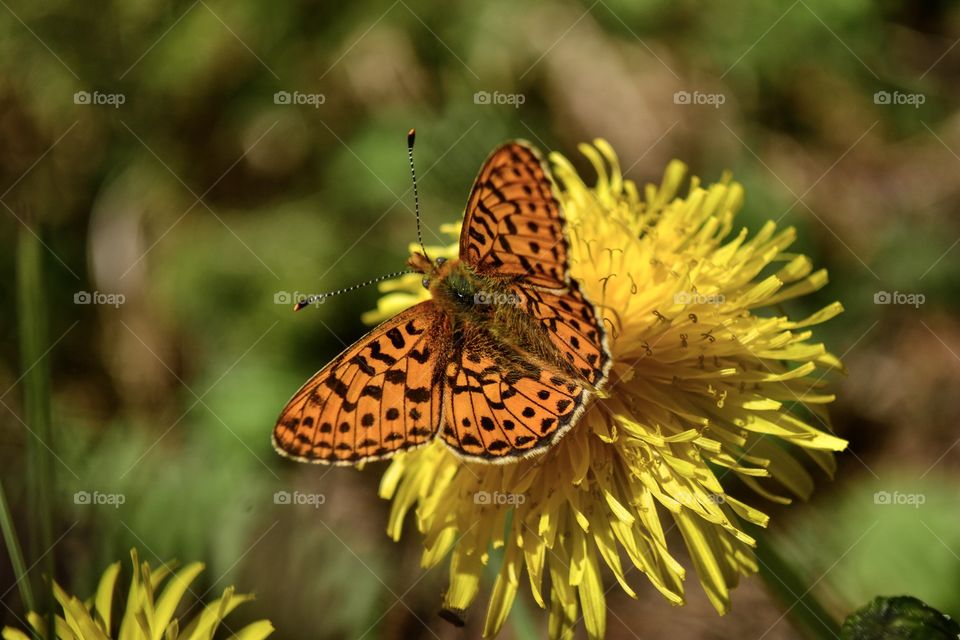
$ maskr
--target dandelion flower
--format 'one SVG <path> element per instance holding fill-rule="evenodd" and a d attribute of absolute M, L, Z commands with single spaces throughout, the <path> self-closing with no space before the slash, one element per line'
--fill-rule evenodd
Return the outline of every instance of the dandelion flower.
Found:
<path fill-rule="evenodd" d="M 724 492 L 734 476 L 764 499 L 783 504 L 810 495 L 814 482 L 796 456 L 806 454 L 829 475 L 835 470 L 832 452 L 844 449 L 847 442 L 829 433 L 824 405 L 835 397 L 823 391 L 823 375 L 842 368 L 840 361 L 812 338 L 811 328 L 843 311 L 837 302 L 802 320 L 792 320 L 777 310 L 778 303 L 813 292 L 826 284 L 828 276 L 805 256 L 787 253 L 796 233 L 769 222 L 750 238 L 745 228 L 735 232 L 734 218 L 743 201 L 743 188 L 728 177 L 706 187 L 692 177 L 686 195 L 678 195 L 687 170 L 681 162 L 670 162 L 660 185 L 640 189 L 621 175 L 616 156 L 606 140 L 580 146 L 599 176 L 594 187 L 587 187 L 564 156 L 552 154 L 551 161 L 568 227 L 572 275 L 602 311 L 614 362 L 607 387 L 572 430 L 543 455 L 508 465 L 490 465 L 458 459 L 441 441 L 395 457 L 381 480 L 380 495 L 393 501 L 387 534 L 399 540 L 405 515 L 414 508 L 417 527 L 424 537 L 423 567 L 433 567 L 450 555 L 450 579 L 442 607 L 451 617 L 462 615 L 478 596 L 488 566 L 497 571 L 486 612 L 484 636 L 497 635 L 524 580 L 538 606 L 549 609 L 549 636 L 569 638 L 581 618 L 591 639 L 604 636 L 606 607 L 602 569 L 605 564 L 623 591 L 635 598 L 630 571 L 636 567 L 671 604 L 684 604 L 685 569 L 674 555 L 672 529 L 679 532 L 699 581 L 716 610 L 722 614 L 730 609 L 730 591 L 741 576 L 757 572 L 753 540 L 743 529 L 744 521 L 765 527 L 769 518 L 759 509 Z M 364 321 L 376 322 L 428 297 L 415 274 L 385 283 L 377 310 L 364 315 Z M 460 225 L 447 225 L 451 245 L 431 248 L 431 255 L 456 257 Z"/>
<path fill-rule="evenodd" d="M 111 635 L 114 591 L 120 569 L 120 562 L 110 565 L 101 577 L 95 597 L 84 602 L 63 590 L 58 584 L 54 583 L 54 595 L 63 610 L 63 615 L 56 615 L 56 639 L 110 640 L 115 637 L 128 640 L 206 640 L 212 637 L 226 616 L 241 604 L 254 598 L 250 595 L 235 594 L 233 587 L 227 587 L 220 598 L 205 606 L 191 621 L 181 621 L 175 617 L 177 607 L 192 582 L 205 569 L 202 563 L 192 563 L 173 574 L 174 564 L 169 562 L 153 570 L 147 562 L 139 563 L 136 550 L 132 550 L 131 555 L 134 572 L 126 599 L 126 608 L 121 618 L 115 635 Z M 231 640 L 262 640 L 274 632 L 270 621 L 261 620 L 249 624 L 230 636 Z M 39 636 L 43 636 L 46 628 L 46 618 L 32 611 L 28 616 L 28 622 Z M 7 626 L 2 633 L 3 640 L 31 640 L 27 633 Z M 170 577 L 162 591 L 159 586 Z"/>

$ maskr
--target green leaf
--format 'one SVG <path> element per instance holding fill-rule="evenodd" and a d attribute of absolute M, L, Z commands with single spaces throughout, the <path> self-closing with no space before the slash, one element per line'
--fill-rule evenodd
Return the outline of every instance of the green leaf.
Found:
<path fill-rule="evenodd" d="M 848 617 L 841 628 L 841 640 L 955 640 L 960 637 L 960 624 L 916 598 L 909 596 L 886 597 L 880 596 Z"/>

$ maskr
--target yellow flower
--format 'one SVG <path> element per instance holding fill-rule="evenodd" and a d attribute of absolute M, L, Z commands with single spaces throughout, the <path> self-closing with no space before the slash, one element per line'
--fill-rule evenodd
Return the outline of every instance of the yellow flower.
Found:
<path fill-rule="evenodd" d="M 85 602 L 65 592 L 58 584 L 54 583 L 54 595 L 63 610 L 63 616 L 56 615 L 56 638 L 62 640 L 111 640 L 206 640 L 211 638 L 223 619 L 239 605 L 254 598 L 250 595 L 234 594 L 234 587 L 228 587 L 220 598 L 205 606 L 192 620 L 181 623 L 174 615 L 178 605 L 192 582 L 205 569 L 202 563 L 191 563 L 173 575 L 174 564 L 169 562 L 154 570 L 147 562 L 139 563 L 135 549 L 130 552 L 134 572 L 126 599 L 126 607 L 115 636 L 111 634 L 112 626 L 112 604 L 115 586 L 120 569 L 120 562 L 110 565 L 101 577 L 95 597 Z M 261 620 L 252 623 L 230 636 L 231 640 L 262 640 L 274 632 L 270 621 Z M 32 611 L 28 616 L 28 622 L 38 634 L 43 635 L 46 628 L 46 618 Z M 3 640 L 30 640 L 30 635 L 7 626 L 2 633 Z M 172 574 L 163 591 L 158 593 L 161 583 Z"/>
<path fill-rule="evenodd" d="M 405 515 L 415 506 L 416 523 L 425 540 L 423 567 L 432 567 L 450 554 L 450 585 L 443 602 L 451 617 L 462 615 L 477 597 L 485 567 L 500 560 L 487 610 L 484 635 L 496 635 L 508 614 L 526 570 L 533 599 L 549 611 L 549 636 L 569 638 L 581 618 L 591 639 L 605 635 L 605 591 L 600 569 L 606 564 L 625 593 L 635 597 L 630 572 L 635 566 L 672 604 L 683 604 L 685 570 L 668 549 L 667 532 L 678 529 L 706 594 L 721 615 L 730 609 L 730 591 L 740 576 L 757 572 L 753 539 L 741 529 L 744 520 L 764 527 L 769 519 L 760 510 L 725 493 L 722 481 L 733 475 L 765 499 L 781 503 L 810 495 L 814 482 L 794 456 L 801 450 L 830 475 L 836 467 L 831 452 L 844 449 L 847 443 L 817 426 L 828 424 L 824 406 L 835 398 L 822 390 L 822 376 L 842 366 L 807 329 L 842 312 L 838 302 L 801 321 L 789 320 L 774 305 L 821 288 L 828 281 L 825 271 L 816 271 L 807 257 L 786 252 L 796 233 L 768 222 L 750 239 L 745 228 L 733 233 L 733 219 L 743 200 L 743 188 L 728 177 L 704 188 L 692 177 L 687 195 L 677 196 L 687 168 L 677 160 L 668 165 L 661 185 L 639 188 L 621 175 L 616 156 L 606 140 L 580 146 L 599 174 L 595 187 L 587 188 L 565 157 L 553 153 L 551 159 L 568 225 L 572 274 L 602 310 L 614 361 L 609 385 L 573 430 L 541 457 L 505 466 L 466 462 L 452 455 L 441 442 L 396 457 L 382 478 L 380 495 L 393 501 L 387 533 L 398 540 Z M 428 296 L 417 273 L 388 283 L 377 310 L 364 316 L 369 323 L 388 317 Z M 430 255 L 457 256 L 455 244 L 430 248 Z M 455 241 L 459 225 L 443 228 Z"/>

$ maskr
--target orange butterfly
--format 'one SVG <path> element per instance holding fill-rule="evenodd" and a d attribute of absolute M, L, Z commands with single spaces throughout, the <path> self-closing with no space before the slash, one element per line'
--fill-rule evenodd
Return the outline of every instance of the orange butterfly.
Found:
<path fill-rule="evenodd" d="M 591 396 L 606 384 L 611 358 L 599 313 L 569 274 L 565 222 L 550 173 L 536 149 L 524 141 L 511 141 L 497 148 L 483 165 L 468 200 L 460 240 L 459 259 L 430 261 L 424 254 L 414 253 L 407 264 L 421 274 L 431 297 L 379 325 L 317 373 L 286 404 L 273 431 L 273 445 L 279 453 L 300 461 L 343 465 L 379 459 L 426 444 L 437 435 L 458 455 L 472 461 L 501 463 L 542 452 L 576 424 Z"/>

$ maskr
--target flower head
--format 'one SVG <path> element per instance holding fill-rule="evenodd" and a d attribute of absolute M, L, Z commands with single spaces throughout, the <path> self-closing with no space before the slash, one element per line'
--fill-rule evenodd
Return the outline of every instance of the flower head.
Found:
<path fill-rule="evenodd" d="M 166 563 L 153 570 L 147 562 L 139 563 L 136 550 L 131 550 L 133 574 L 129 591 L 126 596 L 126 608 L 118 623 L 116 635 L 111 635 L 113 627 L 112 608 L 115 587 L 120 570 L 120 562 L 110 565 L 101 577 L 94 599 L 83 601 L 63 590 L 58 584 L 54 583 L 54 594 L 64 613 L 56 617 L 56 639 L 109 640 L 114 637 L 129 640 L 198 640 L 211 638 L 226 616 L 241 604 L 254 598 L 250 595 L 235 594 L 233 587 L 227 587 L 220 598 L 207 605 L 191 620 L 180 621 L 174 614 L 181 600 L 192 582 L 205 569 L 202 563 L 191 563 L 174 574 L 174 563 Z M 265 619 L 248 624 L 230 637 L 236 640 L 263 640 L 273 632 L 273 625 Z M 46 620 L 39 614 L 32 612 L 27 615 L 30 626 L 41 636 L 45 634 Z M 29 640 L 30 636 L 19 630 L 7 626 L 2 633 L 3 640 Z M 161 592 L 159 587 L 169 577 L 171 578 Z"/>
<path fill-rule="evenodd" d="M 608 385 L 572 430 L 542 456 L 505 466 L 468 462 L 454 456 L 441 441 L 396 457 L 382 478 L 380 494 L 393 502 L 387 533 L 397 540 L 406 514 L 413 508 L 425 544 L 422 565 L 431 568 L 450 554 L 450 585 L 444 597 L 444 609 L 456 617 L 469 608 L 479 593 L 486 566 L 498 569 L 486 613 L 485 636 L 498 633 L 526 574 L 533 600 L 550 611 L 550 637 L 568 637 L 581 618 L 591 638 L 605 635 L 605 602 L 601 566 L 606 565 L 625 592 L 634 597 L 632 567 L 640 571 L 672 604 L 683 604 L 685 571 L 670 549 L 668 534 L 675 528 L 686 546 L 698 578 L 714 607 L 722 614 L 730 608 L 730 591 L 740 576 L 757 571 L 752 538 L 742 530 L 744 520 L 764 527 L 769 519 L 761 510 L 726 493 L 724 485 L 735 478 L 767 500 L 783 503 L 810 495 L 814 482 L 795 456 L 802 451 L 829 474 L 835 469 L 832 454 L 847 444 L 828 432 L 824 405 L 835 398 L 822 390 L 825 372 L 842 368 L 839 360 L 813 339 L 809 328 L 843 311 L 837 302 L 802 320 L 790 320 L 774 305 L 819 289 L 828 281 L 824 270 L 815 271 L 808 257 L 787 253 L 796 233 L 769 222 L 750 238 L 745 228 L 734 232 L 734 217 L 743 202 L 743 188 L 728 177 L 704 188 L 694 177 L 685 196 L 678 196 L 687 168 L 676 160 L 667 167 L 662 183 L 640 189 L 621 175 L 616 156 L 606 141 L 580 146 L 599 174 L 595 187 L 587 187 L 564 156 L 552 154 L 551 161 L 567 223 L 572 275 L 602 311 L 614 362 Z M 388 317 L 428 296 L 415 274 L 387 283 L 377 310 L 364 316 L 370 322 Z M 457 257 L 457 242 L 430 250 L 433 256 Z M 459 224 L 443 227 L 456 240 Z"/>

